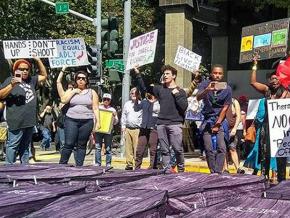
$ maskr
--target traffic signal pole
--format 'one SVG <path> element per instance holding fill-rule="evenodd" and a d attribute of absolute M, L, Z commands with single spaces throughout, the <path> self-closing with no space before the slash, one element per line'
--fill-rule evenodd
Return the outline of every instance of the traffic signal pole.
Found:
<path fill-rule="evenodd" d="M 94 22 L 94 19 L 92 18 L 77 12 L 73 10 L 70 10 L 69 8 L 69 13 L 73 14 L 77 16 L 92 22 Z M 50 1 L 46 0 L 40 0 L 41 2 L 51 5 L 55 7 L 56 4 Z"/>
<path fill-rule="evenodd" d="M 123 45 L 123 58 L 124 66 L 126 67 L 128 55 L 129 47 L 131 36 L 131 0 L 124 0 L 124 26 Z M 122 109 L 125 103 L 125 102 L 129 100 L 130 78 L 130 71 L 128 70 L 124 70 L 124 72 L 122 84 Z"/>
<path fill-rule="evenodd" d="M 101 79 L 102 77 L 102 59 L 101 42 L 101 23 L 101 0 L 97 0 L 96 3 L 96 45 L 97 49 L 98 67 L 98 71 Z"/>

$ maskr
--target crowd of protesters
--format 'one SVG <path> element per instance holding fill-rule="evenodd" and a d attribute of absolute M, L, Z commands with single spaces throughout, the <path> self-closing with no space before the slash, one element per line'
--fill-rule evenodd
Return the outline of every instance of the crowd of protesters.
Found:
<path fill-rule="evenodd" d="M 112 126 L 118 124 L 120 119 L 121 130 L 124 140 L 126 159 L 126 170 L 137 170 L 141 168 L 148 144 L 150 160 L 148 169 L 161 168 L 172 171 L 176 166 L 178 172 L 184 172 L 185 168 L 183 140 L 183 122 L 190 122 L 195 125 L 194 132 L 201 150 L 205 151 L 206 159 L 211 173 L 229 173 L 228 162 L 232 161 L 237 173 L 245 173 L 244 167 L 252 167 L 255 175 L 261 170 L 264 175 L 270 179 L 270 170 L 272 170 L 271 180 L 275 180 L 276 173 L 279 182 L 286 179 L 286 158 L 271 158 L 270 154 L 269 131 L 267 117 L 266 103 L 268 99 L 290 98 L 289 90 L 282 86 L 275 72 L 270 75 L 266 85 L 256 81 L 257 61 L 255 57 L 250 80 L 250 84 L 259 92 L 265 96 L 260 102 L 255 119 L 251 121 L 246 120 L 248 100 L 246 96 L 233 97 L 231 86 L 224 82 L 224 67 L 218 64 L 212 66 L 210 75 L 206 78 L 198 72 L 193 72 L 191 84 L 188 89 L 179 87 L 176 82 L 177 70 L 169 65 L 165 65 L 161 68 L 162 76 L 159 84 L 145 85 L 140 70 L 136 67 L 132 69 L 134 81 L 137 85 L 130 90 L 130 100 L 124 104 L 121 117 L 118 117 L 116 109 L 110 105 L 113 97 L 111 93 L 104 93 L 101 97 L 89 85 L 88 73 L 84 70 L 80 70 L 74 73 L 74 81 L 68 81 L 65 89 L 63 85 L 63 77 L 67 68 L 63 67 L 58 76 L 56 84 L 60 102 L 58 106 L 47 105 L 43 111 L 37 114 L 36 88 L 47 79 L 47 72 L 40 58 L 34 58 L 33 62 L 22 59 L 18 60 L 14 63 L 12 76 L 6 79 L 0 88 L 0 98 L 5 109 L 5 120 L 7 124 L 6 164 L 14 164 L 18 155 L 21 163 L 25 164 L 29 163 L 30 151 L 34 151 L 32 137 L 35 129 L 39 129 L 42 134 L 41 149 L 46 150 L 50 149 L 53 133 L 55 133 L 55 143 L 61 153 L 59 164 L 67 164 L 73 152 L 76 166 L 83 166 L 86 154 L 87 142 L 94 136 L 95 152 L 95 165 L 102 166 L 102 147 L 106 154 L 105 167 L 111 167 L 112 161 L 112 145 L 113 135 L 112 131 L 103 132 L 99 131 L 101 127 L 100 111 L 109 111 L 112 116 Z M 245 141 L 248 126 L 256 125 L 256 136 L 255 141 L 249 142 Z M 31 76 L 32 63 L 38 66 L 38 75 Z M 243 167 L 239 164 L 242 157 L 246 159 Z M 41 121 L 41 128 L 35 128 L 39 125 L 38 117 Z"/>

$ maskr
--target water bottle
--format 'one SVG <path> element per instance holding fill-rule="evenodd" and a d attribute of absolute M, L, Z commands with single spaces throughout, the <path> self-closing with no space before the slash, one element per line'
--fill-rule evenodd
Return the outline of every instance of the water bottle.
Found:
<path fill-rule="evenodd" d="M 212 143 L 212 147 L 215 152 L 217 149 L 217 138 L 216 134 L 213 134 L 211 137 Z"/>

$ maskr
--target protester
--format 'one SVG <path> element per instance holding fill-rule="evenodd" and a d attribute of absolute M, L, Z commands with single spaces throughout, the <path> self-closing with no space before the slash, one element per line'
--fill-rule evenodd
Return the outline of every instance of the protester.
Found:
<path fill-rule="evenodd" d="M 225 120 L 226 113 L 231 103 L 232 93 L 231 87 L 227 86 L 221 89 L 217 89 L 218 85 L 224 77 L 224 71 L 223 66 L 217 64 L 212 67 L 210 80 L 204 80 L 198 87 L 197 101 L 203 99 L 204 105 L 202 112 L 204 116 L 204 121 L 202 125 L 204 143 L 208 165 L 211 173 L 222 173 L 226 152 L 226 148 L 225 137 L 228 138 L 228 125 L 226 119 Z"/>
<path fill-rule="evenodd" d="M 262 174 L 266 175 L 267 178 L 269 178 L 269 170 L 272 170 L 272 179 L 274 183 L 277 169 L 277 164 L 276 159 L 275 157 L 271 158 L 270 157 L 269 149 L 267 149 L 268 144 L 266 144 L 269 137 L 267 134 L 266 130 L 268 125 L 267 118 L 266 103 L 266 99 L 262 98 L 259 103 L 259 105 L 257 113 L 255 117 L 254 122 L 256 130 L 256 137 L 254 145 L 247 158 L 244 163 L 244 166 L 253 169 L 253 175 L 257 175 L 258 171 L 261 170 L 263 171 Z M 267 164 L 269 166 L 264 166 Z M 267 169 L 267 171 L 264 170 Z"/>
<path fill-rule="evenodd" d="M 289 98 L 290 96 L 290 95 L 289 91 L 282 86 L 275 72 L 274 72 L 269 76 L 268 80 L 268 84 L 265 84 L 257 82 L 256 76 L 257 68 L 257 57 L 258 56 L 254 57 L 254 64 L 252 68 L 251 78 L 250 80 L 251 86 L 253 86 L 256 90 L 264 95 L 266 99 L 265 104 L 267 104 L 267 100 L 270 99 L 280 99 Z M 264 126 L 266 127 L 265 128 L 266 142 L 265 140 L 266 147 L 265 156 L 266 154 L 265 161 L 265 175 L 269 177 L 270 161 L 270 147 L 269 130 L 268 123 L 267 114 L 266 112 L 264 122 L 268 124 Z M 276 158 L 277 164 L 277 176 L 278 182 L 282 182 L 281 181 L 286 179 L 286 168 L 287 158 L 285 157 L 278 157 Z"/>
<path fill-rule="evenodd" d="M 163 84 L 154 86 L 152 91 L 150 90 L 147 91 L 146 87 L 141 85 L 144 84 L 140 73 L 137 73 L 136 77 L 139 84 L 144 91 L 145 92 L 150 92 L 156 97 L 159 102 L 160 106 L 160 111 L 158 115 L 157 125 L 157 129 L 158 137 L 160 143 L 162 156 L 163 166 L 166 170 L 171 168 L 170 163 L 171 151 L 170 146 L 172 146 L 175 154 L 177 165 L 178 172 L 184 172 L 184 154 L 182 142 L 182 125 L 184 121 L 185 114 L 188 104 L 185 91 L 176 85 L 177 70 L 169 65 L 164 65 L 161 69 L 163 76 Z"/>
<path fill-rule="evenodd" d="M 62 103 L 66 104 L 69 103 L 69 107 L 67 111 L 64 125 L 65 133 L 65 144 L 61 152 L 60 164 L 67 164 L 74 147 L 76 147 L 75 156 L 75 161 L 77 166 L 82 166 L 84 162 L 86 152 L 86 148 L 87 142 L 92 131 L 95 123 L 95 130 L 100 129 L 99 108 L 99 102 L 97 93 L 93 90 L 88 87 L 88 79 L 87 72 L 82 70 L 77 72 L 76 71 L 75 80 L 76 87 L 71 90 L 67 90 L 61 99 Z"/>
<path fill-rule="evenodd" d="M 52 114 L 52 107 L 48 105 L 40 115 L 40 117 L 42 121 L 41 130 L 43 139 L 42 137 L 42 139 L 41 148 L 44 150 L 49 150 L 50 148 L 52 139 L 51 138 L 52 132 L 55 132 L 56 130 L 55 124 L 54 122 L 54 118 Z"/>
<path fill-rule="evenodd" d="M 136 150 L 138 142 L 138 138 L 140 130 L 140 128 L 142 120 L 142 111 L 136 109 L 136 104 L 140 104 L 140 95 L 138 89 L 135 87 L 130 90 L 130 100 L 125 103 L 122 112 L 121 123 L 122 133 L 124 134 L 125 140 L 126 165 L 125 170 L 133 170 L 133 163 L 136 159 Z"/>
<path fill-rule="evenodd" d="M 24 59 L 20 59 L 15 62 L 13 66 L 13 75 L 7 78 L 1 86 L 0 89 L 0 99 L 6 101 L 6 115 L 8 126 L 8 141 L 6 151 L 6 164 L 12 164 L 16 162 L 16 155 L 19 154 L 21 164 L 28 164 L 29 160 L 29 152 L 28 148 L 31 143 L 33 131 L 33 127 L 37 124 L 37 101 L 35 92 L 38 83 L 45 81 L 47 77 L 47 73 L 42 61 L 38 58 L 34 58 L 39 70 L 39 75 L 31 76 L 31 63 Z"/>
<path fill-rule="evenodd" d="M 229 107 L 226 114 L 226 118 L 228 122 L 229 126 L 229 130 L 230 136 L 228 144 L 227 142 L 227 147 L 231 158 L 236 169 L 238 174 L 239 173 L 244 174 L 245 172 L 244 170 L 239 168 L 239 157 L 237 151 L 239 143 L 239 140 L 237 135 L 237 131 L 238 127 L 241 122 L 241 110 L 239 102 L 234 98 L 232 98 L 232 103 Z M 229 172 L 228 168 L 227 157 L 225 160 L 224 168 L 224 172 Z"/>
<path fill-rule="evenodd" d="M 244 95 L 240 96 L 239 95 L 238 101 L 240 105 L 241 111 L 241 121 L 238 127 L 237 133 L 238 139 L 239 144 L 240 142 L 240 152 L 239 157 L 244 160 L 247 156 L 249 153 L 251 149 L 249 144 L 245 141 L 246 129 L 247 129 L 246 120 L 248 104 L 248 98 Z"/>
<path fill-rule="evenodd" d="M 112 152 L 111 154 L 112 146 L 113 132 L 111 131 L 112 132 L 104 133 L 96 132 L 95 136 L 96 138 L 96 144 L 95 163 L 98 167 L 102 165 L 101 155 L 103 140 L 105 145 L 106 162 L 106 166 L 108 169 L 111 165 L 112 159 Z M 112 113 L 113 125 L 116 125 L 119 121 L 116 110 L 115 108 L 111 106 L 111 102 L 112 98 L 111 94 L 107 93 L 104 93 L 103 96 L 102 100 L 103 104 L 100 104 L 99 109 L 102 110 L 111 111 Z"/>
<path fill-rule="evenodd" d="M 150 164 L 148 169 L 152 169 L 156 167 L 154 165 L 157 152 L 158 135 L 157 134 L 157 124 L 158 114 L 160 110 L 160 105 L 155 96 L 149 93 L 141 92 L 141 96 L 144 97 L 140 104 L 137 104 L 137 110 L 142 110 L 142 120 L 141 127 L 139 135 L 137 148 L 136 155 L 135 169 L 137 170 L 141 168 L 142 162 L 146 148 L 147 143 L 149 145 L 150 157 Z M 138 68 L 134 68 L 135 74 L 139 74 L 140 72 Z M 144 86 L 143 82 L 141 85 Z M 140 89 L 143 91 L 145 89 Z"/>

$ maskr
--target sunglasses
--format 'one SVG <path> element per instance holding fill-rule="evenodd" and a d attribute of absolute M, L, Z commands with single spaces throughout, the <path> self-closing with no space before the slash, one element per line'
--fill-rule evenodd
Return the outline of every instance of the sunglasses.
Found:
<path fill-rule="evenodd" d="M 107 98 L 103 98 L 103 101 L 110 101 L 112 99 Z"/>
<path fill-rule="evenodd" d="M 78 75 L 77 80 L 81 80 L 86 81 L 86 77 L 81 77 L 79 76 Z"/>
<path fill-rule="evenodd" d="M 29 68 L 18 68 L 19 71 L 29 71 Z"/>

